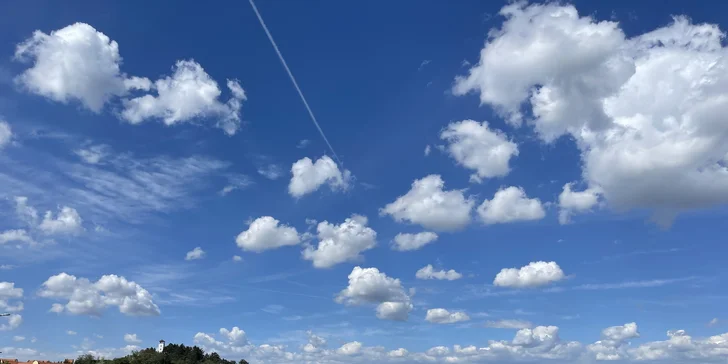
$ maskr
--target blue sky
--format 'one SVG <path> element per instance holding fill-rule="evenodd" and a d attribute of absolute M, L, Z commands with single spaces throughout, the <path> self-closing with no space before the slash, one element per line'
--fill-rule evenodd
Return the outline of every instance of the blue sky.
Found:
<path fill-rule="evenodd" d="M 727 53 L 722 32 L 727 21 L 721 9 L 670 1 L 657 7 L 618 2 L 524 3 L 446 2 L 260 2 L 256 4 L 329 143 L 317 129 L 249 2 L 206 7 L 194 2 L 145 2 L 101 3 L 88 1 L 57 8 L 43 2 L 4 3 L 0 8 L 0 309 L 13 315 L 0 320 L 0 349 L 7 358 L 55 359 L 87 353 L 113 358 L 160 341 L 198 345 L 229 358 L 262 363 L 309 363 L 532 362 L 587 363 L 598 361 L 688 363 L 725 362 L 728 348 L 723 228 L 728 200 Z"/>

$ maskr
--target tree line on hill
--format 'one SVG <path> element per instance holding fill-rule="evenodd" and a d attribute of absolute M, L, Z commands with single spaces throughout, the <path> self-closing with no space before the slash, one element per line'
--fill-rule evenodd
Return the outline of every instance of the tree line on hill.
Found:
<path fill-rule="evenodd" d="M 152 348 L 145 349 L 137 351 L 125 356 L 113 359 L 108 359 L 96 357 L 90 354 L 85 354 L 78 357 L 74 364 L 249 364 L 246 360 L 242 359 L 238 362 L 225 359 L 215 352 L 210 353 L 206 353 L 200 348 L 196 346 L 186 346 L 182 344 L 167 344 L 161 354 Z"/>

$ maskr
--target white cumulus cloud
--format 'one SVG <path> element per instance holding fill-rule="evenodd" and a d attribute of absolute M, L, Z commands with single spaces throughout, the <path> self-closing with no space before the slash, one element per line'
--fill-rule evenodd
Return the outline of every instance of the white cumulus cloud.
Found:
<path fill-rule="evenodd" d="M 206 255 L 205 251 L 200 248 L 202 247 L 197 247 L 192 250 L 186 253 L 185 260 L 189 261 L 191 260 L 195 260 L 202 259 Z"/>
<path fill-rule="evenodd" d="M 363 345 L 359 342 L 355 341 L 354 342 L 350 342 L 343 345 L 339 348 L 337 349 L 337 353 L 349 356 L 359 354 Z"/>
<path fill-rule="evenodd" d="M 457 272 L 452 269 L 447 271 L 443 270 L 435 271 L 432 265 L 428 263 L 428 265 L 420 269 L 416 273 L 416 278 L 426 280 L 432 279 L 443 280 L 450 280 L 448 281 L 456 280 L 462 278 L 462 274 Z"/>
<path fill-rule="evenodd" d="M 239 247 L 246 251 L 260 252 L 285 246 L 298 245 L 301 240 L 297 230 L 293 227 L 284 224 L 280 224 L 278 220 L 270 216 L 262 216 L 251 222 L 248 229 L 240 233 L 236 238 L 236 242 Z"/>
<path fill-rule="evenodd" d="M 397 221 L 404 221 L 421 225 L 426 228 L 439 231 L 458 230 L 464 228 L 471 220 L 471 211 L 475 203 L 471 198 L 466 198 L 461 190 L 444 191 L 444 182 L 439 175 L 430 175 L 413 182 L 410 190 L 404 195 L 400 196 L 394 201 L 380 210 L 381 214 L 390 216 Z"/>
<path fill-rule="evenodd" d="M 100 316 L 105 308 L 109 306 L 118 306 L 120 313 L 130 316 L 155 316 L 161 314 L 158 306 L 153 302 L 152 295 L 145 289 L 136 283 L 120 276 L 114 275 L 105 275 L 95 282 L 65 273 L 61 273 L 50 277 L 43 283 L 38 295 L 45 298 L 68 300 L 65 304 L 57 303 L 53 304 L 51 311 L 59 313 L 63 311 L 76 315 Z"/>
<path fill-rule="evenodd" d="M 721 121 L 728 112 L 728 72 L 728 49 L 724 42 L 725 33 L 715 24 L 694 24 L 686 17 L 678 16 L 668 25 L 628 38 L 617 21 L 599 21 L 592 16 L 580 15 L 574 6 L 555 3 L 537 4 L 520 2 L 506 5 L 499 13 L 506 18 L 501 27 L 490 32 L 477 64 L 470 68 L 468 75 L 456 78 L 454 94 L 479 93 L 481 103 L 494 108 L 514 125 L 526 122 L 533 127 L 541 140 L 547 143 L 565 135 L 574 139 L 581 153 L 582 176 L 589 192 L 599 191 L 609 207 L 616 210 L 645 209 L 652 211 L 657 222 L 668 223 L 680 211 L 710 207 L 728 203 L 728 170 L 725 163 L 728 150 L 728 124 Z M 561 220 L 568 221 L 569 214 L 565 212 Z"/>
<path fill-rule="evenodd" d="M 539 199 L 535 198 L 528 198 L 523 188 L 513 186 L 502 189 L 499 189 L 491 200 L 486 200 L 476 209 L 481 219 L 485 224 L 508 223 L 519 221 L 526 221 L 539 220 L 545 217 L 545 211 Z"/>
<path fill-rule="evenodd" d="M 337 295 L 336 302 L 349 305 L 372 304 L 378 304 L 377 311 L 377 317 L 384 319 L 397 320 L 402 321 L 407 320 L 408 314 L 413 308 L 410 297 L 406 292 L 399 279 L 388 277 L 385 273 L 381 272 L 376 268 L 362 268 L 357 266 L 353 268 L 352 272 L 348 275 L 349 282 L 348 286 Z"/>
<path fill-rule="evenodd" d="M 121 118 L 135 124 L 148 119 L 159 118 L 169 125 L 201 118 L 215 118 L 217 126 L 231 136 L 239 129 L 241 103 L 246 100 L 245 92 L 236 80 L 228 80 L 227 85 L 231 96 L 225 104 L 218 99 L 222 92 L 216 83 L 195 60 L 178 60 L 172 70 L 174 74 L 153 82 L 144 77 L 130 76 L 121 71 L 122 58 L 119 53 L 119 44 L 87 23 L 75 23 L 47 34 L 37 29 L 30 38 L 17 45 L 15 55 L 18 60 L 32 65 L 16 78 L 16 82 L 28 91 L 62 103 L 76 100 L 93 112 L 100 113 L 106 104 L 115 99 L 121 99 L 124 109 L 118 114 Z M 131 92 L 150 92 L 137 97 L 128 97 Z"/>
<path fill-rule="evenodd" d="M 571 217 L 575 212 L 582 213 L 587 212 L 597 205 L 599 200 L 600 190 L 597 188 L 589 188 L 582 191 L 573 191 L 572 188 L 573 183 L 566 183 L 563 187 L 558 199 L 560 211 L 559 212 L 559 224 L 567 224 L 571 221 Z"/>
<path fill-rule="evenodd" d="M 470 320 L 470 317 L 466 313 L 458 311 L 456 312 L 451 312 L 445 309 L 441 308 L 436 308 L 432 309 L 428 309 L 426 316 L 426 320 L 432 323 L 443 324 L 448 324 L 466 321 Z"/>
<path fill-rule="evenodd" d="M 32 63 L 33 65 L 16 78 L 16 82 L 31 92 L 65 104 L 72 100 L 78 100 L 87 108 L 98 113 L 112 97 L 124 95 L 128 89 L 125 83 L 127 77 L 120 70 L 121 57 L 117 43 L 88 24 L 76 23 L 54 31 L 49 34 L 36 30 L 32 36 L 17 46 L 15 54 L 16 59 Z"/>
<path fill-rule="evenodd" d="M 471 181 L 480 183 L 484 178 L 501 177 L 507 175 L 510 171 L 509 162 L 511 158 L 518 155 L 518 147 L 506 137 L 503 132 L 489 128 L 487 121 L 481 123 L 471 120 L 464 120 L 451 123 L 442 131 L 440 137 L 448 142 L 447 149 L 451 156 L 462 166 L 477 171 L 470 177 Z"/>
<path fill-rule="evenodd" d="M 353 215 L 337 226 L 326 221 L 318 223 L 317 230 L 317 236 L 319 240 L 317 247 L 308 245 L 302 253 L 303 258 L 307 260 L 311 260 L 316 268 L 329 268 L 333 266 L 344 262 L 357 260 L 361 258 L 361 253 L 376 246 L 376 232 L 367 225 L 368 221 L 365 216 L 357 215 Z"/>
<path fill-rule="evenodd" d="M 291 171 L 292 176 L 288 187 L 288 191 L 291 196 L 298 198 L 310 193 L 317 191 L 323 185 L 327 183 L 332 190 L 347 190 L 353 178 L 350 171 L 346 170 L 340 170 L 336 163 L 328 156 L 323 156 L 314 163 L 310 158 L 305 157 L 292 164 Z"/>
<path fill-rule="evenodd" d="M 149 94 L 131 99 L 124 100 L 124 109 L 121 113 L 122 118 L 131 123 L 136 124 L 148 119 L 161 119 L 167 125 L 172 125 L 182 122 L 186 122 L 201 118 L 213 118 L 217 120 L 216 126 L 220 128 L 228 135 L 234 135 L 240 127 L 240 111 L 242 102 L 246 100 L 246 96 L 238 81 L 228 80 L 227 85 L 232 96 L 226 103 L 222 103 L 219 99 L 222 92 L 217 83 L 205 71 L 200 64 L 192 60 L 179 60 L 172 69 L 173 74 L 156 81 L 151 85 L 158 95 Z"/>
<path fill-rule="evenodd" d="M 504 268 L 495 277 L 493 284 L 497 286 L 517 288 L 531 288 L 546 285 L 564 279 L 565 275 L 562 270 L 556 262 L 549 262 L 540 261 L 536 262 L 532 262 L 525 266 L 520 268 Z"/>
<path fill-rule="evenodd" d="M 428 244 L 433 242 L 437 240 L 438 236 L 435 232 L 421 232 L 414 234 L 404 233 L 400 233 L 396 235 L 393 241 L 392 249 L 399 251 L 410 251 L 417 250 Z"/>
<path fill-rule="evenodd" d="M 43 219 L 38 227 L 43 232 L 46 234 L 74 234 L 79 232 L 83 229 L 82 224 L 83 221 L 77 211 L 73 208 L 64 205 L 55 216 L 50 210 L 46 212 Z"/>

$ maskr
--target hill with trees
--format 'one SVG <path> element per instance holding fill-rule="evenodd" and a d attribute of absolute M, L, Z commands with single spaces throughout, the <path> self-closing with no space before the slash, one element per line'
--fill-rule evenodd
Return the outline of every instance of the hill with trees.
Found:
<path fill-rule="evenodd" d="M 186 346 L 182 344 L 167 344 L 162 353 L 157 352 L 154 348 L 150 348 L 137 351 L 123 357 L 112 359 L 98 358 L 88 354 L 80 355 L 74 364 L 249 364 L 246 360 L 242 359 L 238 362 L 225 359 L 215 352 L 210 353 L 206 353 L 200 348 L 196 346 Z"/>

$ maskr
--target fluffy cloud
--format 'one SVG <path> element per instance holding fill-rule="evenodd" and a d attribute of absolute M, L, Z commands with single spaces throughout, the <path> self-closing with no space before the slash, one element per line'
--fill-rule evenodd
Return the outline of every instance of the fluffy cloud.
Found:
<path fill-rule="evenodd" d="M 46 211 L 42 220 L 38 224 L 38 211 L 33 207 L 28 204 L 28 198 L 24 196 L 15 196 L 15 203 L 16 205 L 15 210 L 17 218 L 33 230 L 36 229 L 46 235 L 64 235 L 77 234 L 83 230 L 83 221 L 76 209 L 67 206 L 59 207 L 59 211 L 55 214 L 51 211 Z M 26 229 L 17 229 L 15 230 L 10 230 L 0 233 L 0 244 L 10 241 L 19 241 L 33 244 L 34 240 Z"/>
<path fill-rule="evenodd" d="M 559 196 L 559 220 L 560 224 L 567 224 L 571 221 L 571 216 L 576 212 L 582 213 L 590 210 L 598 204 L 600 192 L 599 188 L 589 188 L 583 191 L 575 191 L 571 190 L 573 183 L 568 183 L 563 186 L 563 189 Z"/>
<path fill-rule="evenodd" d="M 23 289 L 15 287 L 15 282 L 0 282 L 0 313 L 11 312 L 18 312 L 23 310 L 24 308 L 23 302 L 19 301 L 23 298 Z"/>
<path fill-rule="evenodd" d="M 438 236 L 435 232 L 421 232 L 414 234 L 404 233 L 400 233 L 396 235 L 393 241 L 392 249 L 399 251 L 410 251 L 417 250 L 428 244 L 437 240 Z"/>
<path fill-rule="evenodd" d="M 221 328 L 219 331 L 220 335 L 227 339 L 229 343 L 239 345 L 243 345 L 248 342 L 246 333 L 242 330 L 236 326 L 229 330 L 225 328 Z"/>
<path fill-rule="evenodd" d="M 597 360 L 606 360 L 611 361 L 624 359 L 628 357 L 627 348 L 628 344 L 626 340 L 639 337 L 638 329 L 636 323 L 629 323 L 621 326 L 615 326 L 604 329 L 601 334 L 601 340 L 587 346 L 587 351 Z"/>
<path fill-rule="evenodd" d="M 75 99 L 91 111 L 98 113 L 114 98 L 125 97 L 132 91 L 156 91 L 156 95 L 150 94 L 122 100 L 124 107 L 119 116 L 133 124 L 152 118 L 160 118 L 168 125 L 200 118 L 216 118 L 218 127 L 231 136 L 239 129 L 241 104 L 246 98 L 245 92 L 236 80 L 228 80 L 227 85 L 232 97 L 225 103 L 218 101 L 221 91 L 216 82 L 194 60 L 180 60 L 173 68 L 173 75 L 152 82 L 147 78 L 125 75 L 120 68 L 122 60 L 117 43 L 88 24 L 76 23 L 47 34 L 38 30 L 28 39 L 18 45 L 15 54 L 16 59 L 33 64 L 16 78 L 16 82 L 31 92 L 65 104 Z"/>
<path fill-rule="evenodd" d="M 492 200 L 486 200 L 476 209 L 481 219 L 485 224 L 508 223 L 519 221 L 524 221 L 539 220 L 545 217 L 545 211 L 539 199 L 535 198 L 531 199 L 527 197 L 523 188 L 512 186 L 497 191 Z"/>
<path fill-rule="evenodd" d="M 55 31 L 49 34 L 36 30 L 31 37 L 18 45 L 15 54 L 16 59 L 31 62 L 32 66 L 17 77 L 16 81 L 29 91 L 56 101 L 66 103 L 72 100 L 79 100 L 86 108 L 99 113 L 108 100 L 115 96 L 123 95 L 127 92 L 126 77 L 120 70 L 121 59 L 117 43 L 88 24 L 76 23 Z"/>
<path fill-rule="evenodd" d="M 138 344 L 142 342 L 141 340 L 137 338 L 137 334 L 125 334 L 124 336 L 124 340 L 126 343 L 133 344 Z"/>
<path fill-rule="evenodd" d="M 408 302 L 383 302 L 377 306 L 376 311 L 376 316 L 381 319 L 391 320 L 396 321 L 406 321 L 408 318 L 409 312 L 413 309 L 413 305 Z"/>
<path fill-rule="evenodd" d="M 376 232 L 372 229 L 366 226 L 368 221 L 365 216 L 357 215 L 353 215 L 339 225 L 332 224 L 327 221 L 320 222 L 317 227 L 318 245 L 315 249 L 310 245 L 306 247 L 302 254 L 303 258 L 307 260 L 311 260 L 316 268 L 329 268 L 333 266 L 344 262 L 357 260 L 361 258 L 361 252 L 371 249 L 376 246 Z"/>
<path fill-rule="evenodd" d="M 520 268 L 504 268 L 495 277 L 493 284 L 497 286 L 517 288 L 531 288 L 546 285 L 564 279 L 565 276 L 562 270 L 556 262 L 549 262 L 539 261 L 529 263 L 528 265 Z"/>
<path fill-rule="evenodd" d="M 490 328 L 505 329 L 525 329 L 533 327 L 530 322 L 522 320 L 509 320 L 505 320 L 491 321 L 487 321 L 485 326 Z"/>
<path fill-rule="evenodd" d="M 7 331 L 17 329 L 22 323 L 22 315 L 15 313 L 21 311 L 25 308 L 21 300 L 23 297 L 23 289 L 15 287 L 14 282 L 0 282 L 0 313 L 10 312 L 12 314 L 6 317 L 0 317 L 0 331 Z M 2 321 L 7 320 L 7 323 Z"/>
<path fill-rule="evenodd" d="M 67 206 L 63 206 L 55 217 L 51 211 L 46 212 L 43 219 L 38 227 L 42 232 L 49 235 L 62 234 L 76 234 L 82 230 L 82 223 L 83 221 L 77 211 L 73 208 Z"/>
<path fill-rule="evenodd" d="M 646 208 L 652 210 L 657 218 L 665 222 L 682 210 L 708 207 L 728 203 L 728 170 L 725 163 L 728 150 L 728 125 L 720 121 L 728 111 L 728 75 L 724 70 L 728 65 L 727 49 L 723 42 L 724 33 L 715 24 L 693 24 L 686 17 L 675 17 L 671 24 L 627 39 L 618 22 L 597 20 L 589 16 L 581 16 L 573 6 L 556 4 L 529 4 L 522 2 L 505 6 L 499 13 L 506 18 L 501 28 L 491 32 L 478 62 L 465 77 L 458 77 L 453 90 L 455 94 L 478 92 L 482 103 L 493 107 L 516 126 L 526 118 L 519 110 L 525 104 L 533 118 L 527 121 L 545 143 L 564 135 L 572 136 L 581 152 L 583 177 L 590 189 L 601 191 L 608 205 L 618 210 Z"/>
<path fill-rule="evenodd" d="M 409 295 L 405 291 L 399 279 L 390 278 L 376 268 L 363 268 L 356 266 L 348 276 L 349 282 L 348 286 L 337 295 L 336 302 L 351 305 L 356 305 L 370 303 L 380 304 L 377 308 L 377 317 L 384 319 L 389 319 L 402 321 L 406 320 L 409 312 L 412 308 Z"/>
<path fill-rule="evenodd" d="M 314 162 L 308 157 L 303 158 L 294 163 L 291 168 L 292 177 L 289 184 L 288 189 L 289 194 L 295 198 L 299 198 L 305 195 L 316 191 L 324 184 L 328 184 L 332 190 L 344 190 L 348 189 L 352 178 L 351 172 L 347 170 L 341 171 L 335 162 L 329 156 L 323 156 Z"/>
<path fill-rule="evenodd" d="M 248 229 L 240 233 L 236 238 L 236 242 L 239 247 L 247 251 L 260 252 L 285 246 L 298 245 L 301 240 L 297 230 L 293 227 L 283 224 L 279 225 L 279 221 L 272 217 L 268 216 L 264 216 L 258 218 L 251 222 Z"/>
<path fill-rule="evenodd" d="M 217 340 L 214 335 L 199 332 L 195 335 L 193 340 L 196 345 L 200 346 L 203 350 L 215 352 L 222 354 L 248 355 L 256 352 L 256 347 L 248 342 L 246 332 L 235 325 L 232 329 L 220 328 L 218 333 L 222 340 Z M 261 345 L 258 349 L 264 352 L 257 354 L 262 354 L 267 351 L 276 350 L 280 350 L 280 347 L 273 347 L 269 345 Z"/>
<path fill-rule="evenodd" d="M 222 129 L 227 135 L 234 135 L 240 127 L 240 111 L 242 102 L 246 100 L 246 96 L 240 84 L 234 80 L 228 80 L 227 84 L 232 96 L 226 103 L 219 102 L 219 98 L 222 92 L 217 83 L 204 70 L 201 65 L 193 60 L 179 60 L 172 69 L 173 75 L 162 78 L 154 82 L 151 87 L 156 90 L 157 96 L 149 94 L 124 101 L 124 109 L 121 113 L 121 117 L 131 123 L 136 124 L 148 119 L 160 118 L 167 125 L 172 125 L 201 118 L 214 118 L 218 120 L 216 126 Z"/>
<path fill-rule="evenodd" d="M 315 353 L 320 351 L 327 346 L 327 341 L 323 338 L 314 334 L 310 331 L 307 331 L 308 343 L 303 346 L 302 350 L 307 353 Z"/>
<path fill-rule="evenodd" d="M 681 330 L 668 332 L 668 341 L 646 342 L 633 348 L 626 340 L 619 349 L 619 358 L 606 356 L 597 360 L 593 345 L 584 345 L 575 341 L 563 341 L 559 336 L 559 328 L 554 326 L 540 326 L 533 328 L 525 328 L 517 331 L 512 340 L 489 340 L 484 346 L 478 347 L 472 345 L 434 346 L 422 352 L 415 352 L 402 348 L 389 351 L 380 346 L 367 346 L 361 341 L 351 341 L 334 350 L 325 349 L 325 340 L 307 331 L 306 344 L 300 346 L 301 352 L 288 352 L 284 346 L 264 344 L 256 346 L 249 343 L 241 344 L 231 344 L 223 334 L 219 340 L 212 335 L 201 333 L 195 334 L 194 343 L 207 351 L 217 352 L 224 356 L 242 356 L 252 362 L 284 364 L 305 363 L 490 363 L 555 362 L 567 364 L 588 363 L 601 360 L 616 360 L 620 363 L 639 363 L 639 362 L 680 364 L 717 363 L 724 361 L 728 347 L 728 333 L 700 339 L 694 339 Z"/>
<path fill-rule="evenodd" d="M 189 261 L 192 260 L 196 260 L 204 258 L 205 254 L 206 254 L 204 250 L 201 249 L 201 247 L 197 247 L 192 250 L 186 253 L 186 254 L 185 260 Z"/>
<path fill-rule="evenodd" d="M 426 280 L 430 279 L 445 280 L 450 280 L 448 281 L 456 280 L 462 278 L 462 274 L 459 273 L 452 269 L 448 271 L 443 270 L 435 271 L 432 265 L 428 263 L 428 265 L 420 269 L 416 273 L 416 278 Z"/>
<path fill-rule="evenodd" d="M 355 355 L 360 353 L 362 346 L 363 345 L 359 342 L 355 341 L 354 342 L 350 342 L 343 345 L 338 349 L 337 348 L 337 353 L 344 355 L 350 356 L 351 355 Z"/>
<path fill-rule="evenodd" d="M 17 328 L 21 325 L 23 320 L 21 315 L 17 314 L 12 314 L 7 317 L 7 323 L 4 323 L 0 324 L 0 331 L 6 331 L 13 330 Z"/>
<path fill-rule="evenodd" d="M 448 142 L 448 150 L 451 156 L 461 165 L 477 172 L 470 177 L 471 181 L 480 183 L 484 178 L 501 177 L 506 175 L 510 172 L 509 162 L 511 158 L 518 155 L 518 146 L 512 142 L 500 131 L 490 129 L 487 122 L 478 123 L 472 120 L 463 121 L 450 123 L 441 133 L 440 137 Z"/>
<path fill-rule="evenodd" d="M 14 229 L 12 230 L 7 230 L 0 233 L 0 245 L 12 242 L 19 242 L 26 243 L 31 245 L 36 244 L 35 240 L 30 236 L 26 230 L 22 229 Z"/>
<path fill-rule="evenodd" d="M 65 311 L 71 314 L 82 315 L 100 316 L 103 310 L 108 306 L 118 306 L 121 313 L 131 316 L 147 316 L 160 314 L 159 308 L 153 301 L 150 293 L 145 289 L 133 281 L 129 281 L 122 277 L 114 275 L 104 275 L 96 282 L 92 282 L 85 278 L 79 278 L 64 272 L 51 277 L 43 283 L 38 295 L 46 298 L 63 299 L 68 301 L 65 305 L 53 304 L 52 312 L 61 312 Z"/>
<path fill-rule="evenodd" d="M 390 216 L 397 221 L 404 221 L 421 225 L 426 228 L 439 231 L 456 230 L 464 228 L 470 221 L 470 215 L 474 204 L 473 200 L 464 196 L 463 191 L 457 190 L 444 191 L 444 182 L 439 175 L 430 175 L 413 182 L 410 191 L 397 199 L 380 210 L 381 214 Z"/>
<path fill-rule="evenodd" d="M 470 320 L 470 317 L 466 313 L 462 312 L 451 312 L 445 309 L 441 308 L 436 308 L 434 309 L 428 309 L 425 319 L 431 323 L 446 324 L 461 322 Z"/>
<path fill-rule="evenodd" d="M 6 121 L 0 120 L 0 150 L 4 147 L 11 141 L 12 137 L 12 130 L 10 126 Z"/>

